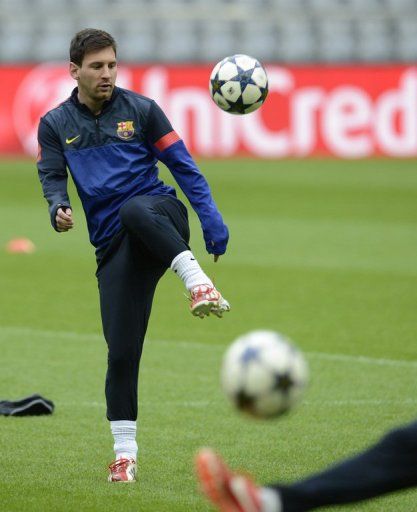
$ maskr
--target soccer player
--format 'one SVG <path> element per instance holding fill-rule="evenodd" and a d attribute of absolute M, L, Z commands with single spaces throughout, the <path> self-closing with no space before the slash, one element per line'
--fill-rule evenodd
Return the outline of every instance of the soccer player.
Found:
<path fill-rule="evenodd" d="M 96 247 L 97 273 L 103 330 L 108 348 L 108 365 L 105 388 L 107 415 L 114 438 L 115 461 L 110 466 L 109 481 L 135 481 L 137 453 L 136 433 L 138 370 L 156 284 L 169 267 L 182 279 L 190 295 L 191 314 L 202 318 L 211 314 L 221 317 L 230 307 L 198 264 L 188 245 L 190 236 L 187 209 L 177 198 L 173 187 L 165 185 L 158 177 L 157 160 L 167 166 L 199 217 L 208 253 L 213 254 L 215 262 L 227 250 L 228 230 L 211 195 L 208 184 L 162 110 L 153 100 L 115 85 L 117 72 L 116 43 L 111 35 L 101 30 L 86 29 L 77 33 L 71 41 L 69 73 L 78 84 L 68 99 L 40 119 L 38 134 L 39 147 L 38 170 L 44 195 L 48 202 L 52 226 L 59 232 L 66 232 L 74 227 L 73 213 L 67 191 L 67 168 L 75 184 L 85 212 L 91 244 Z"/>
<path fill-rule="evenodd" d="M 210 449 L 204 449 L 199 452 L 196 459 L 196 468 L 202 489 L 215 506 L 222 512 L 303 512 L 332 505 L 341 505 L 365 500 L 403 489 L 417 486 L 417 421 L 403 427 L 392 430 L 374 445 L 353 457 L 340 462 L 322 472 L 313 475 L 289 485 L 276 484 L 266 487 L 257 487 L 250 478 L 232 472 L 223 461 L 220 456 Z"/>

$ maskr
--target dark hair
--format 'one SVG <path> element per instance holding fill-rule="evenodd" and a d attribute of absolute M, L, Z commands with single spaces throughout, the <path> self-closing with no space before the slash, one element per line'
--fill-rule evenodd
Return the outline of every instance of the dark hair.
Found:
<path fill-rule="evenodd" d="M 108 33 L 102 30 L 87 28 L 78 32 L 73 38 L 70 44 L 70 61 L 80 66 L 86 54 L 95 51 L 108 47 L 112 47 L 116 55 L 117 46 L 114 38 Z"/>

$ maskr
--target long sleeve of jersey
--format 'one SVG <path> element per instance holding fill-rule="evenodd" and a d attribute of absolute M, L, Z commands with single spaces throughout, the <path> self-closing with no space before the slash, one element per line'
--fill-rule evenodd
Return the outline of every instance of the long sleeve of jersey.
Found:
<path fill-rule="evenodd" d="M 52 226 L 56 229 L 55 217 L 58 207 L 70 207 L 70 203 L 67 191 L 67 184 L 68 176 L 66 168 L 66 163 L 59 140 L 53 129 L 43 117 L 39 123 L 38 134 L 39 152 L 37 164 L 38 172 L 42 187 L 44 196 L 48 203 Z"/>
<path fill-rule="evenodd" d="M 228 230 L 212 197 L 208 183 L 198 168 L 183 142 L 176 133 L 164 113 L 156 103 L 152 101 L 147 124 L 147 138 L 157 158 L 167 166 L 200 219 L 207 251 L 211 254 L 225 254 L 226 248 L 229 236 Z"/>

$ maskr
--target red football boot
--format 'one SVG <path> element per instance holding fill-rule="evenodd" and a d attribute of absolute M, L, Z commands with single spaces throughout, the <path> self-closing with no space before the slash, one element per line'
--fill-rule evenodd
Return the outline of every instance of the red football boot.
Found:
<path fill-rule="evenodd" d="M 134 483 L 136 480 L 136 461 L 132 458 L 120 458 L 111 463 L 108 467 L 110 472 L 108 479 L 109 482 L 125 482 Z"/>
<path fill-rule="evenodd" d="M 221 318 L 224 312 L 230 311 L 230 304 L 225 300 L 217 289 L 208 285 L 197 285 L 190 292 L 190 299 L 191 301 L 190 310 L 193 315 L 202 318 L 211 314 L 213 314 Z"/>
<path fill-rule="evenodd" d="M 260 489 L 252 481 L 249 477 L 233 473 L 227 466 L 219 455 L 210 449 L 202 449 L 197 455 L 196 460 L 196 472 L 201 485 L 201 489 L 216 507 L 220 512 L 262 512 L 261 506 Z"/>

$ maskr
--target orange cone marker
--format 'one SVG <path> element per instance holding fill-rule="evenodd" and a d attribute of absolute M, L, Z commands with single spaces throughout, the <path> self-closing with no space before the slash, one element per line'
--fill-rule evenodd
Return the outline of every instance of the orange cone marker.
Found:
<path fill-rule="evenodd" d="M 26 238 L 16 238 L 9 241 L 6 246 L 6 251 L 9 253 L 16 254 L 20 253 L 23 254 L 32 254 L 35 250 L 35 246 L 32 241 Z"/>

